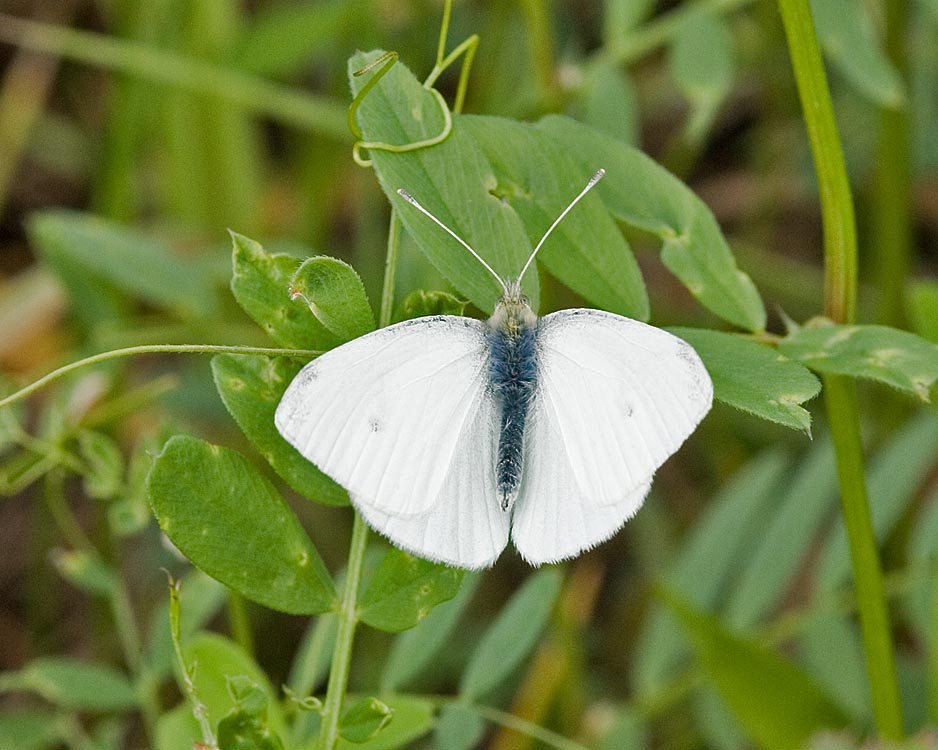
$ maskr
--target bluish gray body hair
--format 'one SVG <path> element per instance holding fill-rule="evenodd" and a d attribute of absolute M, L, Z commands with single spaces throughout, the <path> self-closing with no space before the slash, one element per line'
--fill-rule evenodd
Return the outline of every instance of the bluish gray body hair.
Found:
<path fill-rule="evenodd" d="M 537 372 L 537 318 L 522 295 L 518 284 L 511 284 L 489 321 L 490 329 L 489 341 L 490 347 L 489 371 L 490 381 L 499 409 L 499 434 L 496 465 L 497 492 L 502 510 L 508 510 L 517 494 L 522 479 L 525 425 L 530 405 L 535 395 Z"/>

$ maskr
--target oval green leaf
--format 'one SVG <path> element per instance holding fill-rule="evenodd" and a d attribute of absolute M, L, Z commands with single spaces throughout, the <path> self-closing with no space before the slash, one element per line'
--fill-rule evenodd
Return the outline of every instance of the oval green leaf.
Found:
<path fill-rule="evenodd" d="M 107 666 L 89 663 L 66 657 L 44 657 L 32 661 L 18 673 L 20 688 L 33 691 L 51 703 L 66 709 L 104 712 L 132 710 L 138 705 L 133 687 L 127 676 Z"/>
<path fill-rule="evenodd" d="M 692 345 L 703 361 L 714 384 L 714 398 L 735 408 L 791 428 L 809 432 L 811 421 L 810 413 L 799 405 L 820 393 L 821 384 L 817 377 L 800 364 L 787 358 L 771 348 L 728 333 L 709 330 L 676 327 L 667 329 Z"/>
<path fill-rule="evenodd" d="M 809 737 L 821 729 L 845 727 L 847 719 L 826 693 L 811 678 L 795 665 L 762 645 L 731 633 L 715 618 L 695 610 L 675 593 L 663 593 L 664 600 L 680 621 L 691 640 L 698 660 L 733 714 L 758 746 L 772 750 L 788 750 L 802 746 Z"/>
<path fill-rule="evenodd" d="M 938 378 L 938 345 L 906 331 L 879 325 L 825 325 L 811 328 L 803 328 L 779 342 L 779 350 L 788 357 L 802 362 L 815 371 L 875 380 L 887 384 L 927 402 L 932 388 Z"/>
<path fill-rule="evenodd" d="M 337 600 L 334 585 L 318 553 L 293 513 L 270 483 L 236 452 L 188 436 L 175 436 L 169 440 L 155 462 L 148 478 L 150 501 L 161 528 L 175 545 L 199 568 L 249 599 L 274 609 L 296 614 L 312 614 L 330 610 Z"/>
<path fill-rule="evenodd" d="M 348 505 L 348 493 L 307 460 L 281 436 L 274 423 L 274 414 L 284 391 L 301 368 L 301 364 L 292 359 L 247 355 L 222 354 L 214 357 L 211 363 L 216 388 L 226 407 L 244 433 L 277 473 L 295 490 L 308 499 L 328 505 Z"/>
<path fill-rule="evenodd" d="M 385 703 L 373 697 L 366 697 L 358 701 L 347 710 L 343 715 L 340 722 L 340 734 L 344 739 L 357 744 L 366 742 L 376 737 L 391 721 L 393 717 L 393 710 Z"/>
<path fill-rule="evenodd" d="M 703 305 L 725 320 L 748 330 L 760 331 L 765 329 L 766 315 L 761 298 L 750 278 L 739 269 L 715 218 L 707 207 L 688 187 L 643 153 L 600 132 L 562 116 L 547 116 L 535 126 L 556 140 L 580 165 L 582 171 L 589 173 L 597 164 L 606 168 L 606 176 L 595 189 L 610 212 L 625 223 L 658 236 L 662 243 L 662 261 Z"/>
<path fill-rule="evenodd" d="M 292 277 L 301 264 L 301 260 L 291 255 L 267 253 L 258 242 L 232 232 L 233 251 L 232 256 L 233 271 L 230 286 L 233 295 L 245 312 L 281 346 L 300 349 L 327 350 L 342 342 L 324 327 L 301 301 L 290 299 L 290 285 Z"/>
<path fill-rule="evenodd" d="M 540 570 L 529 577 L 513 596 L 488 629 L 473 653 L 462 676 L 460 687 L 460 695 L 469 700 L 482 697 L 495 688 L 520 665 L 536 645 L 542 631 L 546 625 L 560 591 L 562 580 L 559 569 L 551 568 Z"/>
<path fill-rule="evenodd" d="M 374 317 L 359 275 L 350 265 L 340 260 L 326 256 L 317 256 L 306 260 L 298 268 L 291 279 L 290 290 L 291 298 L 302 298 L 318 321 L 342 342 L 346 342 L 372 331 L 375 327 Z"/>
<path fill-rule="evenodd" d="M 361 620 L 374 628 L 391 632 L 399 632 L 413 627 L 431 612 L 436 605 L 453 598 L 458 591 L 465 571 L 418 558 L 396 548 L 391 548 L 385 555 L 378 567 L 369 585 L 358 602 Z"/>
<path fill-rule="evenodd" d="M 475 140 L 463 128 L 454 126 L 446 140 L 432 147 L 401 152 L 373 149 L 368 151 L 381 186 L 398 213 L 404 227 L 428 259 L 457 290 L 469 298 L 479 309 L 491 312 L 502 291 L 498 283 L 480 263 L 446 233 L 397 194 L 399 187 L 407 190 L 436 217 L 475 249 L 504 280 L 518 275 L 532 248 L 521 220 L 513 209 L 490 191 L 497 185 L 490 163 Z M 398 61 L 362 101 L 355 117 L 365 140 L 404 145 L 438 136 L 443 132 L 444 120 L 438 100 Z M 382 50 L 355 54 L 349 61 L 350 83 L 354 95 L 369 81 L 373 72 L 358 77 L 351 75 L 384 54 Z M 538 295 L 537 274 L 526 275 L 524 289 L 536 306 Z"/>

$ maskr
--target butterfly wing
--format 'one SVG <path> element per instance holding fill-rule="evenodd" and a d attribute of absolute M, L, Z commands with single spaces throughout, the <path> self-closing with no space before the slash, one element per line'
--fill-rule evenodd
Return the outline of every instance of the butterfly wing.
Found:
<path fill-rule="evenodd" d="M 508 543 L 510 515 L 501 510 L 496 496 L 495 457 L 497 441 L 495 400 L 486 396 L 460 439 L 436 503 L 426 512 L 404 516 L 387 513 L 375 507 L 366 500 L 352 495 L 353 502 L 370 525 L 385 535 L 398 546 L 425 558 L 463 568 L 474 569 L 491 566 Z"/>
<path fill-rule="evenodd" d="M 713 385 L 697 354 L 687 343 L 664 331 L 624 317 L 595 310 L 566 310 L 544 317 L 538 324 L 538 382 L 525 443 L 524 475 L 513 515 L 512 539 L 524 558 L 535 564 L 558 560 L 575 554 L 608 538 L 638 509 L 648 491 L 655 470 L 683 443 L 710 408 Z"/>
<path fill-rule="evenodd" d="M 465 434 L 479 430 L 480 407 L 487 397 L 487 349 L 483 322 L 453 315 L 413 319 L 373 332 L 322 355 L 304 367 L 285 392 L 274 418 L 279 431 L 300 453 L 348 490 L 351 496 L 376 513 L 403 516 L 427 513 L 438 501 L 458 450 L 477 461 L 491 461 L 487 446 L 466 445 Z"/>

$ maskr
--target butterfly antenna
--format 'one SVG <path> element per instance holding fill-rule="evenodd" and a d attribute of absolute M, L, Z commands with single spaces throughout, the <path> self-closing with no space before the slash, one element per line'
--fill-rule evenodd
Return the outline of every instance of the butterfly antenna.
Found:
<path fill-rule="evenodd" d="M 590 179 L 586 185 L 582 190 L 558 216 L 545 233 L 537 244 L 521 271 L 518 278 L 519 283 L 538 252 L 546 240 L 559 223 L 574 206 L 583 198 L 586 193 L 592 189 L 605 174 L 605 169 L 599 169 Z"/>
<path fill-rule="evenodd" d="M 463 246 L 487 269 L 498 282 L 504 291 L 507 291 L 507 284 L 479 254 L 466 242 L 425 208 L 411 195 L 405 189 L 398 189 L 397 193 L 408 202 L 428 217 Z"/>

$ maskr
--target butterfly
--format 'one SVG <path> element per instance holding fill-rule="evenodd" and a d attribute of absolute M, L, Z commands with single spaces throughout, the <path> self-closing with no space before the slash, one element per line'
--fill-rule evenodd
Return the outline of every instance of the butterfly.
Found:
<path fill-rule="evenodd" d="M 469 250 L 501 284 L 502 295 L 488 321 L 459 316 L 438 315 L 404 321 L 373 332 L 331 350 L 304 366 L 287 389 L 274 415 L 277 429 L 303 456 L 348 490 L 352 502 L 368 524 L 396 545 L 421 557 L 469 570 L 491 566 L 511 540 L 522 557 L 534 566 L 572 557 L 610 538 L 637 512 L 650 488 L 654 472 L 689 436 L 712 406 L 712 382 L 697 353 L 688 343 L 660 329 L 625 317 L 595 309 L 567 309 L 538 318 L 521 291 L 521 279 L 552 230 L 605 173 L 601 169 L 549 227 L 515 281 L 504 281 L 479 254 L 402 189 L 397 192 Z"/>

